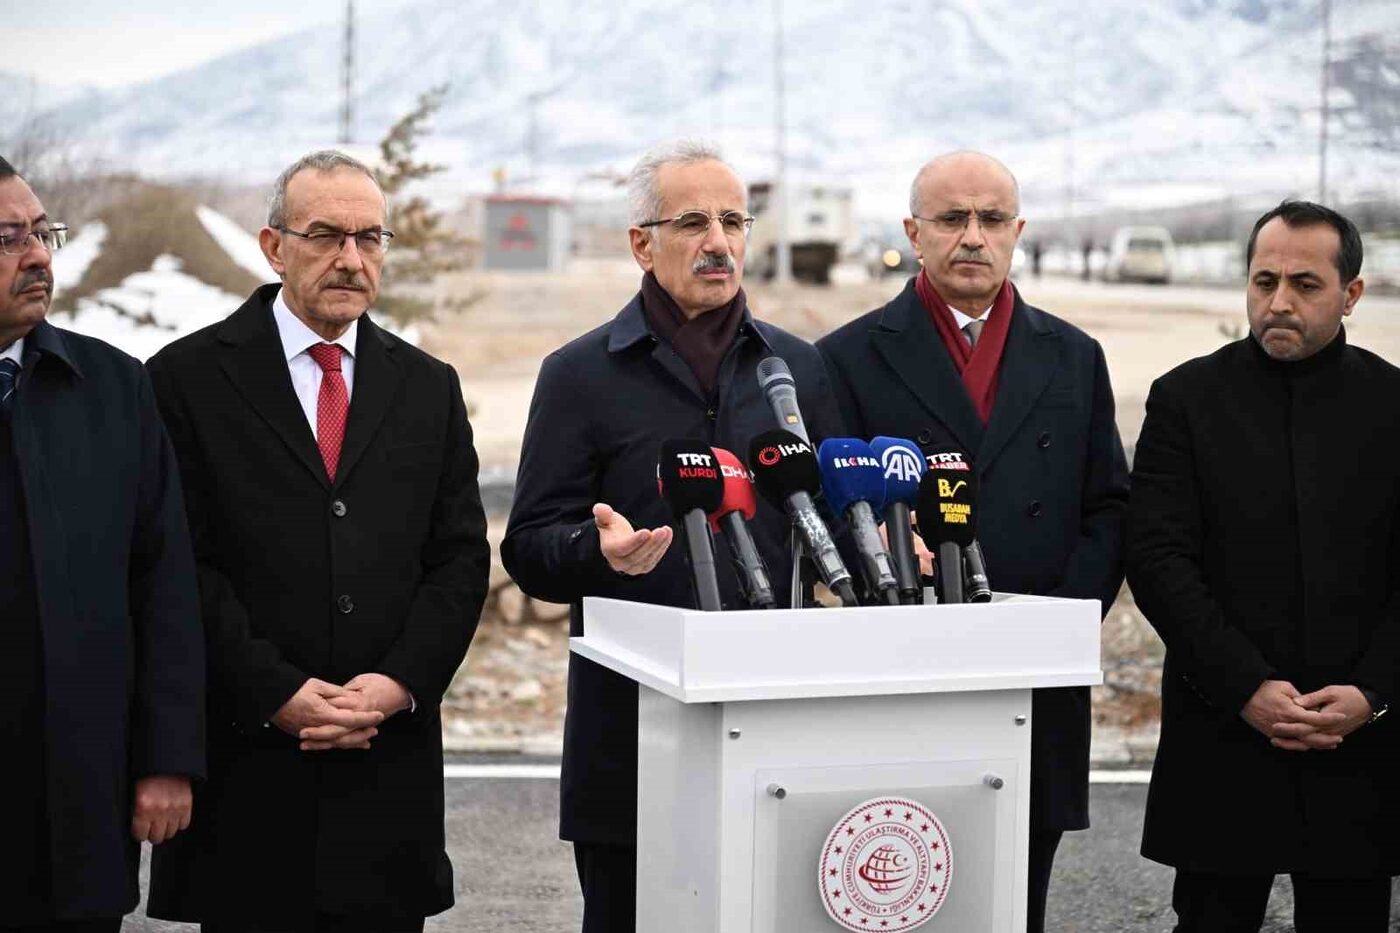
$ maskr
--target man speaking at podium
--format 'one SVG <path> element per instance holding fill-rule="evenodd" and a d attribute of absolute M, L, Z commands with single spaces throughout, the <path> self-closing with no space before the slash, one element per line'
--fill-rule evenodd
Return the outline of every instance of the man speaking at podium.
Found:
<path fill-rule="evenodd" d="M 961 449 L 970 454 L 981 481 L 978 532 L 991 584 L 998 591 L 1100 600 L 1106 613 L 1122 582 L 1121 527 L 1127 492 L 1127 466 L 1114 421 L 1114 400 L 1103 353 L 1097 342 L 1067 323 L 1025 303 L 1008 278 L 1014 248 L 1022 228 L 1017 181 L 1001 162 L 977 152 L 954 152 L 929 161 L 914 179 L 905 229 L 923 268 L 889 304 L 853 321 L 819 341 L 849 431 L 861 437 L 885 435 L 914 438 L 925 451 Z M 1034 690 L 1033 701 L 1028 930 L 1040 931 L 1054 854 L 1063 831 L 1088 827 L 1089 690 L 1074 687 Z"/>
<path fill-rule="evenodd" d="M 1298 933 L 1382 933 L 1390 928 L 1391 876 L 1400 872 L 1400 760 L 1396 720 L 1383 716 L 1400 683 L 1400 370 L 1368 351 L 1349 345 L 1342 321 L 1362 298 L 1362 242 L 1356 227 L 1339 213 L 1310 202 L 1285 202 L 1258 219 L 1247 246 L 1249 336 L 1172 370 L 1152 384 L 1135 460 L 1127 555 L 1129 579 L 1139 605 L 1166 643 L 1161 737 L 1149 790 L 1142 855 L 1177 869 L 1172 898 L 1180 933 L 1260 930 L 1275 874 L 1291 873 Z"/>
<path fill-rule="evenodd" d="M 502 552 L 505 568 L 526 594 L 571 605 L 571 634 L 584 635 L 581 599 L 590 595 L 694 608 L 691 579 L 680 547 L 672 547 L 671 512 L 657 492 L 657 454 L 667 438 L 693 438 L 735 452 L 746 451 L 751 438 L 778 425 L 756 379 L 758 361 L 776 354 L 790 365 L 812 440 L 840 434 L 821 359 L 813 346 L 750 315 L 741 283 L 750 218 L 744 184 L 714 147 L 685 141 L 651 150 L 629 174 L 630 244 L 643 274 L 641 290 L 611 321 L 567 344 L 543 360 L 524 436 L 514 501 Z M 587 659 L 571 655 L 561 791 L 561 838 L 572 841 L 585 905 L 583 931 L 624 933 L 635 928 L 637 729 L 636 683 Z M 783 607 L 789 590 L 788 521 L 762 500 L 751 531 Z M 741 608 L 739 583 L 727 561 L 718 564 L 719 591 L 725 608 Z"/>

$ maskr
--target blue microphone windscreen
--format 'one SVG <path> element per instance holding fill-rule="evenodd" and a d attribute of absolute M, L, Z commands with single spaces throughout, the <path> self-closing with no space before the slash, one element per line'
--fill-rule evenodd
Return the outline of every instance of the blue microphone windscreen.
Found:
<path fill-rule="evenodd" d="M 885 478 L 879 460 L 868 443 L 854 438 L 828 438 L 821 443 L 818 452 L 818 460 L 824 494 L 832 510 L 842 515 L 852 503 L 861 500 L 868 502 L 878 515 L 885 502 Z"/>
<path fill-rule="evenodd" d="M 902 502 L 912 507 L 917 505 L 920 479 L 927 468 L 922 451 L 910 440 L 883 436 L 873 438 L 870 444 L 884 471 L 886 503 Z"/>

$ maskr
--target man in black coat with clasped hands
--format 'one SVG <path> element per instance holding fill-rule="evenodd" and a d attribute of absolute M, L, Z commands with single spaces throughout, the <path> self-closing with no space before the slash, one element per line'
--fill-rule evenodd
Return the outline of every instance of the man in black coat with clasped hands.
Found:
<path fill-rule="evenodd" d="M 1161 737 L 1149 793 L 1142 854 L 1177 869 L 1172 899 L 1180 933 L 1259 930 L 1275 874 L 1292 874 L 1297 931 L 1339 933 L 1389 930 L 1390 876 L 1400 871 L 1400 763 L 1396 720 L 1384 715 L 1400 682 L 1400 370 L 1348 342 L 1342 322 L 1363 295 L 1361 238 L 1352 222 L 1319 204 L 1287 201 L 1259 219 L 1247 245 L 1249 336 L 1168 372 L 1153 384 L 1135 457 L 1127 552 L 1128 578 L 1138 603 L 1166 644 Z"/>

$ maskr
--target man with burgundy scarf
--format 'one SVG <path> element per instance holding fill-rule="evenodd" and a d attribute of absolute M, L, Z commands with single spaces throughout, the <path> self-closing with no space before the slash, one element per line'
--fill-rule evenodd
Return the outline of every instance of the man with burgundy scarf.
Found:
<path fill-rule="evenodd" d="M 192 828 L 152 858 L 149 915 L 201 923 L 204 933 L 407 933 L 453 904 L 452 869 L 445 846 L 440 700 L 472 640 L 486 593 L 489 554 L 471 430 L 455 370 L 376 325 L 370 318 L 389 239 L 384 195 L 369 167 L 337 151 L 320 151 L 289 165 L 275 183 L 259 245 L 280 282 L 262 286 L 228 318 L 168 345 L 147 364 L 184 479 L 209 656 L 208 781 L 196 789 Z"/>
<path fill-rule="evenodd" d="M 504 566 L 527 595 L 571 605 L 571 633 L 583 635 L 582 597 L 598 596 L 693 608 L 692 584 L 681 547 L 673 547 L 672 517 L 656 486 L 657 452 L 667 438 L 694 438 L 734 452 L 746 451 L 751 437 L 777 426 L 755 376 L 758 361 L 776 353 L 790 364 L 812 441 L 841 433 L 820 356 L 813 346 L 750 315 L 741 285 L 748 226 L 746 187 L 713 147 L 685 141 L 655 149 L 642 158 L 629 178 L 632 253 L 643 273 L 640 291 L 611 321 L 557 350 L 542 363 L 524 437 L 513 507 L 502 549 Z M 578 655 L 571 655 L 561 788 L 561 837 L 572 842 L 585 905 L 584 933 L 625 933 L 635 928 L 636 875 L 637 688 L 634 682 Z M 789 591 L 788 520 L 762 500 L 750 529 L 781 600 Z M 738 580 L 727 560 L 716 564 L 724 607 L 743 608 Z"/>
<path fill-rule="evenodd" d="M 861 437 L 884 435 L 910 437 L 927 452 L 957 448 L 971 455 L 981 482 L 978 531 L 992 586 L 999 591 L 1099 600 L 1105 613 L 1123 583 L 1122 528 L 1129 484 L 1126 462 L 1114 419 L 1114 399 L 1102 350 L 1096 341 L 1062 320 L 1025 303 L 1007 276 L 1022 227 L 1016 179 L 1001 162 L 978 152 L 954 152 L 928 162 L 914 179 L 905 229 L 923 268 L 892 302 L 845 325 L 819 341 L 848 430 Z M 1042 931 L 1052 861 L 1063 832 L 1088 827 L 1089 689 L 1078 687 L 1033 691 L 1028 931 Z"/>

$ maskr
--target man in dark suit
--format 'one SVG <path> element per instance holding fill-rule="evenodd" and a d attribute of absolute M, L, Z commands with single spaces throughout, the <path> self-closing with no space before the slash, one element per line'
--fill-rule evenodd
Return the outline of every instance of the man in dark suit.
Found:
<path fill-rule="evenodd" d="M 524 592 L 537 598 L 570 604 L 572 635 L 583 635 L 582 597 L 600 596 L 674 606 L 695 606 L 683 548 L 673 547 L 672 513 L 656 491 L 658 451 L 668 438 L 697 438 L 744 456 L 752 437 L 777 425 L 756 379 L 757 362 L 776 353 L 789 363 L 813 440 L 840 433 L 820 356 L 810 344 L 751 316 L 741 284 L 749 223 L 746 188 L 715 148 L 699 143 L 680 143 L 651 150 L 634 168 L 629 181 L 632 253 L 644 274 L 640 291 L 613 320 L 567 344 L 544 359 L 530 408 L 512 512 L 501 552 L 505 567 Z M 561 792 L 561 837 L 572 842 L 585 905 L 584 933 L 627 933 L 635 928 L 638 698 L 636 683 L 578 655 L 571 655 Z M 761 500 L 752 531 L 780 602 L 789 597 L 788 519 Z M 728 561 L 716 564 L 724 607 L 743 608 L 738 582 Z"/>
<path fill-rule="evenodd" d="M 148 364 L 184 475 L 210 658 L 210 780 L 198 792 L 193 830 L 152 865 L 151 915 L 202 922 L 208 931 L 394 931 L 422 929 L 423 919 L 453 904 L 452 874 L 444 843 L 440 700 L 471 643 L 486 591 L 489 557 L 472 436 L 455 370 L 377 327 L 365 313 L 376 297 L 387 241 L 384 198 L 369 169 L 338 152 L 315 152 L 292 165 L 277 181 L 259 243 L 282 284 L 261 287 L 230 318 L 169 345 Z"/>
<path fill-rule="evenodd" d="M 1127 467 L 1114 419 L 1115 404 L 1103 353 L 1097 342 L 1066 322 L 1025 303 L 1007 277 L 1022 226 L 1016 180 L 1001 163 L 981 153 L 957 152 L 932 160 L 921 169 L 911 189 L 910 217 L 903 224 L 923 268 L 891 303 L 849 323 L 819 341 L 849 431 L 863 437 L 882 435 L 910 437 L 927 452 L 957 448 L 971 455 L 981 481 L 978 532 L 993 587 L 1001 591 L 1099 600 L 1105 613 L 1122 585 L 1121 527 L 1127 496 Z M 1087 687 L 1034 690 L 1033 707 L 1028 930 L 1041 931 L 1053 857 L 1063 832 L 1088 826 L 1087 785 L 1090 713 Z"/>
<path fill-rule="evenodd" d="M 0 933 L 116 933 L 123 915 L 136 907 L 139 841 L 162 843 L 190 825 L 191 778 L 204 774 L 203 719 L 204 664 L 192 559 L 176 464 L 141 363 L 100 341 L 55 327 L 45 321 L 53 286 L 51 254 L 62 245 L 67 227 L 50 220 L 31 189 L 8 162 L 0 158 L 0 679 L 6 686 L 0 710 L 0 745 L 8 761 L 0 771 L 0 799 L 6 804 L 6 860 L 0 874 Z"/>
<path fill-rule="evenodd" d="M 1400 683 L 1400 368 L 1348 343 L 1342 322 L 1362 297 L 1362 240 L 1352 222 L 1320 204 L 1287 201 L 1259 218 L 1247 245 L 1249 336 L 1176 368 L 1153 383 L 1135 459 L 1127 552 L 1128 578 L 1140 606 L 1166 644 L 1161 736 L 1149 791 L 1142 854 L 1177 869 L 1172 898 L 1180 933 L 1259 931 L 1275 874 L 1291 873 L 1298 933 L 1383 933 L 1390 925 L 1391 876 L 1400 873 L 1400 727 L 1385 713 Z"/>

